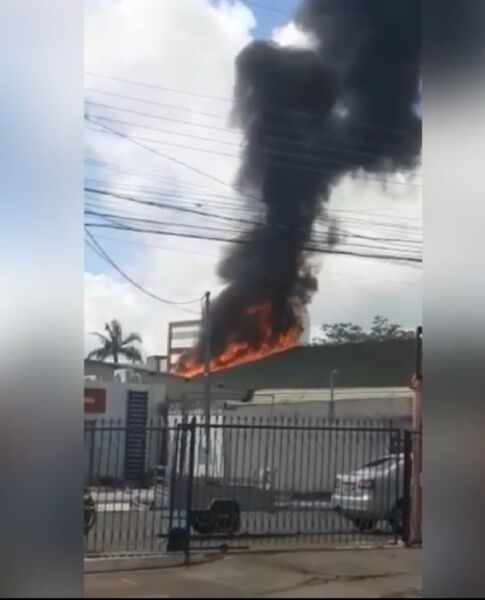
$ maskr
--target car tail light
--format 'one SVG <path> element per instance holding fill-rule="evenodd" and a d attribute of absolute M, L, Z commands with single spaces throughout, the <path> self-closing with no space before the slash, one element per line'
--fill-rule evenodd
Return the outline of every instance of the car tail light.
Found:
<path fill-rule="evenodd" d="M 373 490 L 375 487 L 375 480 L 365 479 L 364 480 L 360 480 L 357 485 L 358 489 L 363 490 Z"/>

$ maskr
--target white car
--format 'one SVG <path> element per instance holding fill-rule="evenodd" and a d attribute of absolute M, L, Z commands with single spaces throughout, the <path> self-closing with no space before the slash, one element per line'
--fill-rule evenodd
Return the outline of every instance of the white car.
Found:
<path fill-rule="evenodd" d="M 404 527 L 404 513 L 405 505 L 403 497 L 404 487 L 404 454 L 399 454 L 383 456 L 379 459 L 364 465 L 355 471 L 337 476 L 335 488 L 331 501 L 333 509 L 353 523 L 355 527 L 362 531 L 373 529 L 378 521 L 388 521 L 395 533 L 402 534 Z"/>

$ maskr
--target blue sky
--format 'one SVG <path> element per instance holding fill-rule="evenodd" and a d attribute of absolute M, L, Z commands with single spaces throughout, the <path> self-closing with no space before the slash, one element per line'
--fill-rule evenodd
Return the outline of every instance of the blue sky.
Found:
<path fill-rule="evenodd" d="M 261 2 L 248 0 L 244 3 L 248 5 L 255 15 L 258 24 L 255 33 L 255 37 L 259 39 L 265 39 L 269 37 L 274 28 L 282 25 L 291 20 L 291 16 L 294 12 L 299 0 L 276 0 L 278 1 L 264 0 Z"/>

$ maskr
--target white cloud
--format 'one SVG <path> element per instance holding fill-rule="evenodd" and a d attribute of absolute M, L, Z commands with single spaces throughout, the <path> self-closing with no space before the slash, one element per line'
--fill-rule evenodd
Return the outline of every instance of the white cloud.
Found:
<path fill-rule="evenodd" d="M 205 0 L 89 0 L 85 24 L 86 71 L 146 82 L 166 89 L 152 88 L 86 75 L 86 87 L 144 99 L 158 104 L 137 103 L 87 90 L 86 95 L 91 101 L 160 115 L 172 120 L 163 120 L 98 108 L 90 108 L 91 114 L 102 114 L 137 125 L 144 124 L 160 131 L 143 130 L 133 125 L 111 125 L 129 135 L 162 140 L 164 145 L 144 142 L 175 160 L 165 159 L 120 138 L 87 132 L 89 154 L 133 172 L 140 171 L 154 175 L 158 182 L 146 179 L 144 183 L 169 192 L 181 185 L 188 193 L 234 195 L 229 188 L 175 162 L 181 161 L 222 181 L 232 182 L 239 164 L 237 145 L 241 139 L 239 133 L 227 129 L 234 78 L 234 57 L 250 41 L 255 22 L 252 12 L 241 2 L 209 2 Z M 320 289 L 311 308 L 312 326 L 325 321 L 342 320 L 369 321 L 378 311 L 409 326 L 420 320 L 419 271 L 367 261 L 338 257 L 326 257 L 319 277 Z M 220 284 L 216 275 L 217 258 L 222 250 L 222 244 L 163 236 L 150 236 L 141 240 L 164 248 L 134 246 L 131 258 L 120 263 L 126 272 L 148 289 L 167 299 L 183 300 L 202 295 L 208 288 L 215 294 Z M 85 274 L 87 350 L 96 342 L 87 332 L 103 329 L 105 321 L 118 317 L 127 331 L 140 331 L 146 353 L 165 353 L 168 321 L 195 317 L 177 308 L 160 303 L 144 295 L 106 266 L 105 274 Z M 330 207 L 345 210 L 389 213 L 389 219 L 419 217 L 420 205 L 419 189 L 394 186 L 385 193 L 377 185 L 347 182 L 333 194 Z M 278 44 L 308 47 L 311 41 L 291 23 L 273 32 L 273 38 Z M 104 207 L 170 219 L 183 217 L 160 213 L 157 209 L 121 204 L 106 199 Z M 105 171 L 99 177 L 111 176 L 110 186 L 140 185 L 140 178 L 126 174 Z M 202 95 L 174 94 L 168 89 L 192 91 Z M 185 216 L 186 220 L 200 225 L 204 218 Z M 216 141 L 196 140 L 194 135 Z M 227 153 L 235 156 L 222 156 L 213 152 Z M 197 310 L 197 304 L 184 307 Z M 218 119 L 201 113 L 216 114 Z"/>
<path fill-rule="evenodd" d="M 296 26 L 295 22 L 291 21 L 285 25 L 274 30 L 272 36 L 273 41 L 282 46 L 293 46 L 301 48 L 311 48 L 315 47 L 316 43 L 315 39 L 311 35 Z"/>
<path fill-rule="evenodd" d="M 204 188 L 204 193 L 234 194 L 230 189 L 174 161 L 182 161 L 225 182 L 232 183 L 239 162 L 237 157 L 225 157 L 195 150 L 199 148 L 236 152 L 237 147 L 213 144 L 195 140 L 194 135 L 234 143 L 240 139 L 237 132 L 221 130 L 227 125 L 234 77 L 234 57 L 250 40 L 255 21 L 250 10 L 240 2 L 222 2 L 214 4 L 201 0 L 130 0 L 100 1 L 91 0 L 88 6 L 85 25 L 86 71 L 163 86 L 166 90 L 130 85 L 123 82 L 87 75 L 86 87 L 175 106 L 173 110 L 162 106 L 130 102 L 87 89 L 87 98 L 94 102 L 162 115 L 183 123 L 146 118 L 90 106 L 89 113 L 166 130 L 159 133 L 137 127 L 110 123 L 108 125 L 131 136 L 156 138 L 167 142 L 167 146 L 144 142 L 175 160 L 164 159 L 118 137 L 87 132 L 89 154 L 134 172 L 141 171 L 154 174 L 162 184 L 148 180 L 143 184 L 173 189 L 179 184 Z M 167 299 L 183 300 L 201 295 L 208 289 L 215 291 L 220 285 L 215 274 L 215 266 L 221 247 L 217 243 L 153 236 L 144 241 L 180 251 L 148 247 L 136 254 L 137 258 L 123 265 L 124 270 L 149 290 Z M 85 331 L 102 330 L 106 320 L 118 317 L 126 329 L 140 331 L 144 340 L 144 349 L 149 353 L 163 353 L 166 348 L 166 326 L 169 321 L 196 317 L 185 310 L 160 303 L 142 294 L 108 267 L 105 275 L 86 274 L 85 283 L 86 308 Z M 108 198 L 102 205 L 106 208 L 128 211 L 170 219 L 156 210 L 139 206 L 117 205 Z M 141 185 L 139 178 L 115 172 L 111 174 L 111 186 Z M 221 101 L 206 97 L 171 93 L 167 89 L 184 90 L 227 100 Z M 90 350 L 96 341 L 87 334 L 86 347 Z M 221 115 L 218 119 L 204 117 L 200 112 Z M 197 311 L 199 306 L 195 304 L 184 308 Z M 194 123 L 204 123 L 208 128 L 194 127 Z M 103 181 L 110 172 L 103 171 Z M 176 144 L 189 147 L 179 149 Z"/>

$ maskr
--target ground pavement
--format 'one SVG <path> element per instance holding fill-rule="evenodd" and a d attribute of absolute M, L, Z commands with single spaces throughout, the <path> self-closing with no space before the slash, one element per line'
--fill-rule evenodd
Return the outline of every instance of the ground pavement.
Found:
<path fill-rule="evenodd" d="M 186 567 L 85 575 L 85 596 L 89 598 L 257 598 L 400 598 L 421 596 L 421 549 L 380 549 L 304 551 L 240 554 L 212 557 L 201 563 Z"/>

